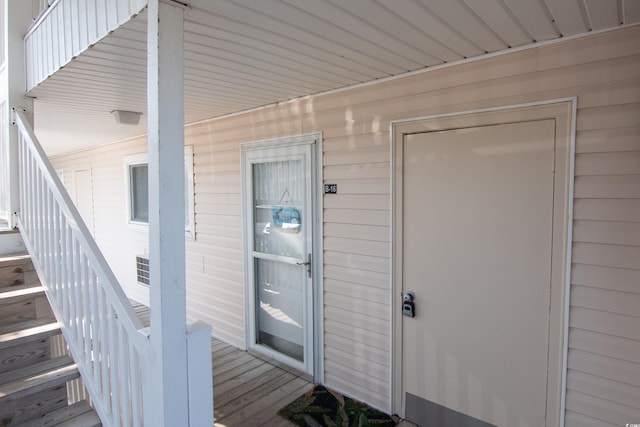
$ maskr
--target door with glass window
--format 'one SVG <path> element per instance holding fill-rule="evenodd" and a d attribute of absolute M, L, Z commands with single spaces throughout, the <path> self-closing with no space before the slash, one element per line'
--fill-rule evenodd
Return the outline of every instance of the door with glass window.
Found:
<path fill-rule="evenodd" d="M 312 187 L 313 175 L 313 141 L 295 141 L 289 144 L 275 146 L 262 144 L 243 146 L 244 164 L 244 183 L 246 214 L 245 224 L 249 323 L 249 347 L 307 373 L 313 373 L 313 255 L 312 251 L 313 225 Z"/>

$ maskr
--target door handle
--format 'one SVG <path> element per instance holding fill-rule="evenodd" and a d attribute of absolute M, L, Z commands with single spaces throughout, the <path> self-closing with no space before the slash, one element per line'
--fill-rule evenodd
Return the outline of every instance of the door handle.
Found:
<path fill-rule="evenodd" d="M 296 262 L 296 265 L 302 266 L 305 265 L 307 266 L 307 273 L 309 278 L 313 277 L 312 276 L 312 255 L 309 253 L 307 257 L 307 261 L 305 262 Z"/>

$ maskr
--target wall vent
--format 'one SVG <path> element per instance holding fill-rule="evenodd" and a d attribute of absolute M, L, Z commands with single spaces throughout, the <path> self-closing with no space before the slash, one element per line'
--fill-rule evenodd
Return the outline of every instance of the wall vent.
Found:
<path fill-rule="evenodd" d="M 142 255 L 138 255 L 140 256 L 136 256 L 136 268 L 137 278 L 137 282 L 149 286 L 149 261 L 147 257 Z"/>

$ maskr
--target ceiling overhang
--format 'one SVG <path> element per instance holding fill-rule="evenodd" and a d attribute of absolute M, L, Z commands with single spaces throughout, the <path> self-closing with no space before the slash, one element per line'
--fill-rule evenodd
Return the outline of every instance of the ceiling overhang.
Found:
<path fill-rule="evenodd" d="M 501 52 L 640 22 L 640 3 L 593 0 L 489 0 L 480 2 L 464 0 L 193 0 L 185 11 L 185 121 L 190 123 L 301 97 L 482 57 L 490 53 Z M 35 125 L 37 134 L 51 156 L 146 133 L 146 16 L 143 12 L 104 38 L 29 92 L 35 99 Z M 117 124 L 111 113 L 114 109 L 144 113 L 139 125 Z"/>

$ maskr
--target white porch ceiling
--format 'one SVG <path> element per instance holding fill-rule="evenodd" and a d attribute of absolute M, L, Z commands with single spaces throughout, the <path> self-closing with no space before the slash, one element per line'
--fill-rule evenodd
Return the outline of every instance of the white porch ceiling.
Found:
<path fill-rule="evenodd" d="M 383 78 L 548 40 L 632 24 L 640 22 L 640 0 L 265 0 L 186 0 L 190 7 L 185 14 L 185 118 L 187 123 Z M 146 112 L 146 14 L 142 13 L 85 52 L 30 92 L 35 98 L 35 130 L 50 156 L 146 133 L 146 113 L 138 126 L 117 125 L 110 112 L 115 109 Z"/>

